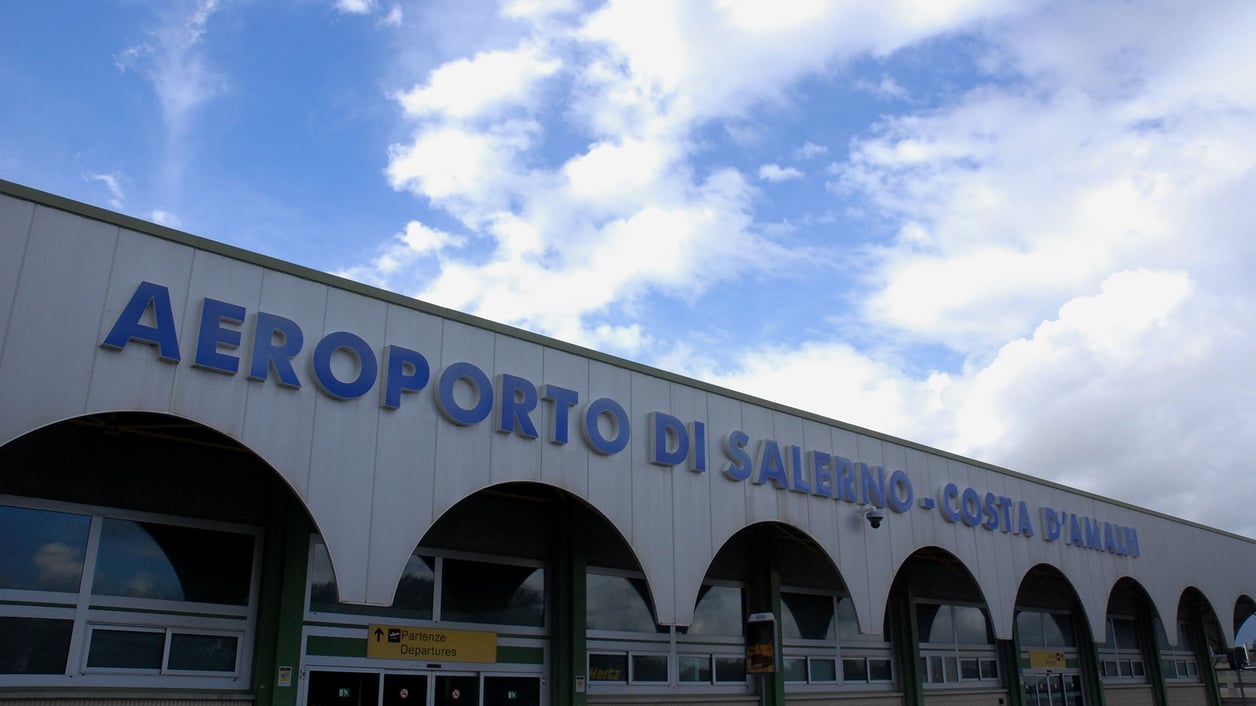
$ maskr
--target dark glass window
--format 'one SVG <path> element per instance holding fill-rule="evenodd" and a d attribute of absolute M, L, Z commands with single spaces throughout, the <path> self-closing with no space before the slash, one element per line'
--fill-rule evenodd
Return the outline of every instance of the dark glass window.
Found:
<path fill-rule="evenodd" d="M 510 565 L 465 560 L 445 559 L 443 565 L 441 619 L 448 621 L 518 625 L 544 627 L 545 584 L 544 568 Z"/>
<path fill-rule="evenodd" d="M 668 657 L 664 655 L 632 655 L 632 677 L 634 682 L 668 682 Z"/>
<path fill-rule="evenodd" d="M 931 603 L 919 603 L 916 605 L 919 636 L 920 642 L 953 645 L 955 641 L 955 633 L 952 619 L 951 606 Z"/>
<path fill-rule="evenodd" d="M 694 620 L 688 631 L 688 635 L 715 636 L 742 636 L 743 630 L 741 588 L 729 586 L 703 586 L 695 610 Z"/>
<path fill-rule="evenodd" d="M 626 654 L 609 654 L 589 653 L 589 681 L 627 682 L 628 677 L 628 658 Z"/>
<path fill-rule="evenodd" d="M 171 642 L 168 663 L 168 668 L 172 670 L 183 670 L 229 672 L 234 672 L 236 668 L 236 658 L 238 646 L 238 637 L 231 636 L 175 633 L 171 637 Z"/>
<path fill-rule="evenodd" d="M 785 639 L 834 640 L 836 636 L 834 596 L 781 592 L 782 633 Z"/>
<path fill-rule="evenodd" d="M 74 621 L 67 620 L 15 617 L 0 617 L 0 674 L 65 674 Z"/>
<path fill-rule="evenodd" d="M 681 682 L 711 683 L 712 677 L 711 657 L 707 655 L 683 655 L 678 658 L 679 678 Z"/>
<path fill-rule="evenodd" d="M 1041 613 L 1033 611 L 1021 611 L 1016 614 L 1016 627 L 1020 644 L 1027 647 L 1035 647 L 1044 646 L 1044 639 L 1042 626 Z"/>
<path fill-rule="evenodd" d="M 642 579 L 591 573 L 586 576 L 586 612 L 587 628 L 591 630 L 626 631 L 656 633 L 659 629 L 652 614 L 646 582 Z"/>
<path fill-rule="evenodd" d="M 87 666 L 97 668 L 140 669 L 160 670 L 162 664 L 165 642 L 165 632 L 97 629 L 92 631 Z"/>
<path fill-rule="evenodd" d="M 1132 619 L 1120 618 L 1111 618 L 1109 624 L 1109 629 L 1111 633 L 1109 637 L 1109 643 L 1119 649 L 1139 649 L 1136 626 Z"/>
<path fill-rule="evenodd" d="M 0 588 L 66 592 L 79 592 L 85 552 L 91 520 L 89 516 L 60 512 L 0 505 L 0 535 L 3 539 L 4 550 L 0 552 Z"/>
<path fill-rule="evenodd" d="M 863 658 L 846 658 L 842 660 L 843 666 L 843 677 L 846 682 L 868 682 L 867 660 Z"/>
<path fill-rule="evenodd" d="M 435 573 L 435 557 L 410 555 L 395 592 L 392 606 L 388 609 L 382 609 L 376 606 L 364 606 L 340 603 L 336 581 L 326 546 L 318 541 L 313 546 L 310 582 L 310 610 L 317 612 L 334 612 L 352 614 L 386 614 L 390 616 L 428 620 L 432 619 Z"/>
<path fill-rule="evenodd" d="M 785 658 L 783 661 L 783 669 L 785 680 L 791 682 L 807 682 L 807 662 L 805 658 Z"/>
<path fill-rule="evenodd" d="M 1075 647 L 1075 635 L 1071 615 L 1063 613 L 1044 613 L 1043 630 L 1045 647 Z"/>
<path fill-rule="evenodd" d="M 868 668 L 869 681 L 878 682 L 885 682 L 892 681 L 892 673 L 891 660 L 887 659 L 878 659 L 870 658 L 868 661 Z"/>
<path fill-rule="evenodd" d="M 745 662 L 744 658 L 738 657 L 729 657 L 718 656 L 714 657 L 715 665 L 716 682 L 746 682 Z"/>
<path fill-rule="evenodd" d="M 253 535 L 111 518 L 104 518 L 93 586 L 93 594 L 247 606 L 250 592 L 253 558 Z"/>
<path fill-rule="evenodd" d="M 812 658 L 810 661 L 810 677 L 812 682 L 833 682 L 837 680 L 837 675 L 836 660 L 832 659 L 822 659 Z"/>
<path fill-rule="evenodd" d="M 982 645 L 991 643 L 984 612 L 976 606 L 968 606 L 954 605 L 950 607 L 952 611 L 952 619 L 957 643 L 969 645 Z"/>
<path fill-rule="evenodd" d="M 847 596 L 839 599 L 837 607 L 837 626 L 839 643 L 846 644 L 863 639 L 858 630 L 858 624 L 852 601 Z"/>

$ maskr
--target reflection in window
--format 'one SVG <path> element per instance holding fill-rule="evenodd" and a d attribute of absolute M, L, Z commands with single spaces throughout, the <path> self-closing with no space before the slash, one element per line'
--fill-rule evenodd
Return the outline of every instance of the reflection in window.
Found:
<path fill-rule="evenodd" d="M 1027 610 L 1022 610 L 1017 614 L 1016 623 L 1019 642 L 1023 648 L 1050 647 L 1073 647 L 1077 644 L 1071 615 L 1067 613 Z"/>
<path fill-rule="evenodd" d="M 310 610 L 317 612 L 331 612 L 351 614 L 376 614 L 425 620 L 433 619 L 434 574 L 435 558 L 413 554 L 409 558 L 399 582 L 390 608 L 384 608 L 340 603 L 336 581 L 326 546 L 321 541 L 313 544 L 310 574 Z"/>
<path fill-rule="evenodd" d="M 786 639 L 834 640 L 836 636 L 835 613 L 835 597 L 831 595 L 822 595 L 785 592 L 781 592 L 782 635 Z"/>
<path fill-rule="evenodd" d="M 18 589 L 63 592 L 78 592 L 90 525 L 90 516 L 21 507 L 0 506 L 0 537 L 4 537 L 4 551 L 0 553 L 0 589 Z"/>
<path fill-rule="evenodd" d="M 160 670 L 162 663 L 166 636 L 165 632 L 132 630 L 94 629 L 92 633 L 87 663 L 88 668 L 137 669 Z"/>
<path fill-rule="evenodd" d="M 691 636 L 742 636 L 743 630 L 741 588 L 733 586 L 718 586 L 704 585 L 701 590 L 695 610 L 693 622 L 686 633 Z"/>
<path fill-rule="evenodd" d="M 678 659 L 679 680 L 683 683 L 711 683 L 712 678 L 711 655 L 680 655 Z"/>
<path fill-rule="evenodd" d="M 519 625 L 544 627 L 544 569 L 538 567 L 511 565 L 445 558 L 443 564 L 441 619 L 447 621 Z"/>
<path fill-rule="evenodd" d="M 1106 623 L 1106 635 L 1104 643 L 1098 646 L 1102 676 L 1106 679 L 1124 679 L 1140 681 L 1146 681 L 1146 673 L 1145 664 L 1139 642 L 1136 622 L 1133 618 L 1119 617 L 1108 615 Z"/>
<path fill-rule="evenodd" d="M 655 633 L 661 630 L 654 620 L 646 584 L 644 579 L 593 573 L 586 575 L 586 612 L 587 630 L 598 630 Z"/>
<path fill-rule="evenodd" d="M 99 595 L 234 605 L 248 605 L 253 561 L 253 536 L 245 534 L 110 518 L 103 520 L 92 593 Z"/>
<path fill-rule="evenodd" d="M 168 664 L 168 668 L 172 670 L 234 672 L 236 668 L 236 659 L 238 648 L 238 637 L 234 636 L 174 633 L 171 637 Z"/>
<path fill-rule="evenodd" d="M 69 620 L 17 617 L 0 617 L 0 674 L 65 674 L 74 621 Z"/>
<path fill-rule="evenodd" d="M 255 621 L 247 607 L 254 591 L 253 570 L 257 556 L 256 534 L 245 528 L 226 530 L 192 526 L 126 518 L 124 510 L 65 512 L 16 505 L 0 505 L 0 592 L 6 593 L 0 607 L 0 674 L 61 675 L 54 681 L 26 680 L 33 686 L 58 684 L 67 676 L 80 676 L 84 686 L 101 684 L 97 674 L 120 671 L 143 675 L 141 682 L 153 685 L 177 685 L 179 677 L 167 679 L 166 674 L 224 677 L 216 683 L 225 688 L 242 688 L 236 677 L 252 655 L 243 640 Z M 83 610 L 77 630 L 72 604 Z"/>
<path fill-rule="evenodd" d="M 998 681 L 998 661 L 985 613 L 980 607 L 972 605 L 918 602 L 915 608 L 921 651 L 920 664 L 925 684 L 938 685 L 960 682 Z"/>

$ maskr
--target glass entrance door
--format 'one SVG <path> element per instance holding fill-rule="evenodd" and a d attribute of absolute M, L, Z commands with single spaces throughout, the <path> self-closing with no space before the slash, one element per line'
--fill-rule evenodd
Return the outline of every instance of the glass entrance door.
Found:
<path fill-rule="evenodd" d="M 525 675 L 492 675 L 472 673 L 448 674 L 425 672 L 364 672 L 310 671 L 308 677 L 305 706 L 541 706 L 541 680 L 539 676 Z"/>
<path fill-rule="evenodd" d="M 428 674 L 385 674 L 382 698 L 382 706 L 426 706 L 428 702 Z"/>
<path fill-rule="evenodd" d="M 540 706 L 541 702 L 540 691 L 540 678 L 533 676 L 484 676 L 484 693 L 483 706 Z"/>
<path fill-rule="evenodd" d="M 1024 673 L 1025 703 L 1029 706 L 1084 706 L 1084 699 L 1081 684 L 1081 676 L 1077 673 L 1066 673 L 1062 674 L 1046 672 L 1048 673 Z"/>

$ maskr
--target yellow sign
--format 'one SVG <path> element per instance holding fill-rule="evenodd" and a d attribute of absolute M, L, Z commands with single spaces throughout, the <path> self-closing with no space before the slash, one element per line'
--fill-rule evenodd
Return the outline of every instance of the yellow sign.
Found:
<path fill-rule="evenodd" d="M 1037 669 L 1065 668 L 1065 654 L 1060 651 L 1038 650 L 1030 650 L 1029 653 L 1030 668 Z"/>
<path fill-rule="evenodd" d="M 368 625 L 368 642 L 367 657 L 374 659 L 401 659 L 416 660 L 491 663 L 496 662 L 497 634 L 489 632 L 457 631 L 382 625 Z"/>

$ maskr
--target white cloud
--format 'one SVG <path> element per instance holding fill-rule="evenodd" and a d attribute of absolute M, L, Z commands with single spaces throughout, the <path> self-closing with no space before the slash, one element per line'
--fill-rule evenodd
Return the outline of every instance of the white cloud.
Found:
<path fill-rule="evenodd" d="M 182 227 L 182 221 L 177 215 L 169 211 L 161 209 L 155 209 L 148 214 L 148 219 L 158 224 L 172 228 L 178 228 Z"/>
<path fill-rule="evenodd" d="M 510 0 L 502 5 L 501 12 L 502 16 L 517 19 L 538 20 L 551 15 L 571 13 L 578 9 L 574 0 Z"/>
<path fill-rule="evenodd" d="M 31 560 L 39 571 L 38 585 L 45 590 L 66 592 L 77 591 L 83 567 L 82 551 L 60 542 L 52 542 L 40 546 Z"/>
<path fill-rule="evenodd" d="M 782 167 L 776 164 L 769 163 L 760 166 L 758 173 L 759 179 L 775 183 L 799 179 L 804 176 L 803 172 L 793 167 Z"/>
<path fill-rule="evenodd" d="M 1241 61 L 1256 14 L 1243 5 L 1134 7 L 1123 4 L 883 3 L 784 2 L 763 18 L 757 3 L 729 1 L 708 5 L 614 0 L 581 17 L 569 5 L 517 2 L 502 9 L 519 34 L 489 41 L 435 68 L 401 100 L 415 132 L 390 150 L 389 180 L 460 220 L 468 246 L 443 245 L 407 262 L 377 258 L 358 275 L 441 303 L 579 342 L 650 359 L 789 404 L 1231 528 L 1256 530 L 1235 500 L 1206 499 L 1201 488 L 1230 482 L 1223 473 L 1253 450 L 1244 391 L 1256 385 L 1251 355 L 1256 319 L 1244 304 L 1256 295 L 1249 274 L 1256 258 L 1244 205 L 1256 183 L 1256 64 Z M 822 134 L 792 152 L 797 164 L 829 153 L 822 141 L 851 152 L 831 169 L 833 201 L 816 209 L 829 224 L 841 213 L 845 229 L 862 217 L 876 245 L 851 250 L 840 276 L 855 276 L 854 312 L 815 311 L 842 324 L 808 332 L 813 340 L 709 356 L 698 344 L 661 340 L 647 321 L 618 316 L 652 293 L 683 304 L 736 278 L 786 273 L 809 258 L 768 236 L 795 237 L 794 229 L 756 223 L 756 191 L 738 172 L 702 151 L 711 127 L 758 145 L 772 135 L 763 113 L 794 105 L 800 77 L 834 78 L 848 58 L 880 59 L 923 39 L 939 42 L 966 32 L 956 51 L 978 46 L 984 75 L 918 98 L 855 137 Z M 914 82 L 878 67 L 854 86 L 887 98 L 905 98 Z M 909 360 L 913 345 L 953 355 L 941 371 Z M 766 163 L 758 175 L 769 182 L 802 171 Z M 1205 502 L 1228 504 L 1225 516 L 1199 517 Z"/>
<path fill-rule="evenodd" d="M 164 182 L 176 187 L 181 180 L 191 140 L 191 125 L 197 111 L 210 100 L 226 91 L 229 83 L 209 63 L 205 56 L 202 45 L 210 21 L 219 9 L 219 0 L 198 0 L 192 4 L 169 8 L 161 26 L 151 34 L 155 43 L 144 42 L 125 48 L 115 58 L 115 63 L 121 70 L 137 70 L 151 83 L 159 102 L 167 134 Z M 190 6 L 186 13 L 176 12 Z"/>
<path fill-rule="evenodd" d="M 817 144 L 810 142 L 806 142 L 800 147 L 794 150 L 793 155 L 795 159 L 802 160 L 810 160 L 828 153 L 828 149 L 826 146 Z"/>
<path fill-rule="evenodd" d="M 404 18 L 402 7 L 400 5 L 394 4 L 380 21 L 381 24 L 392 27 L 400 27 Z"/>
<path fill-rule="evenodd" d="M 504 104 L 511 105 L 527 102 L 536 83 L 557 71 L 561 65 L 556 59 L 546 56 L 542 48 L 526 41 L 514 50 L 480 52 L 470 59 L 460 59 L 444 64 L 432 72 L 426 84 L 417 86 L 397 97 L 408 115 L 419 117 L 434 115 L 462 119 L 478 117 Z"/>
<path fill-rule="evenodd" d="M 339 12 L 350 14 L 371 14 L 376 8 L 376 4 L 375 0 L 336 0 L 335 7 Z"/>
<path fill-rule="evenodd" d="M 99 174 L 89 173 L 84 176 L 89 180 L 99 182 L 105 185 L 109 192 L 110 196 L 109 203 L 111 208 L 120 211 L 125 208 L 126 197 L 121 188 L 119 178 L 116 174 Z"/>

